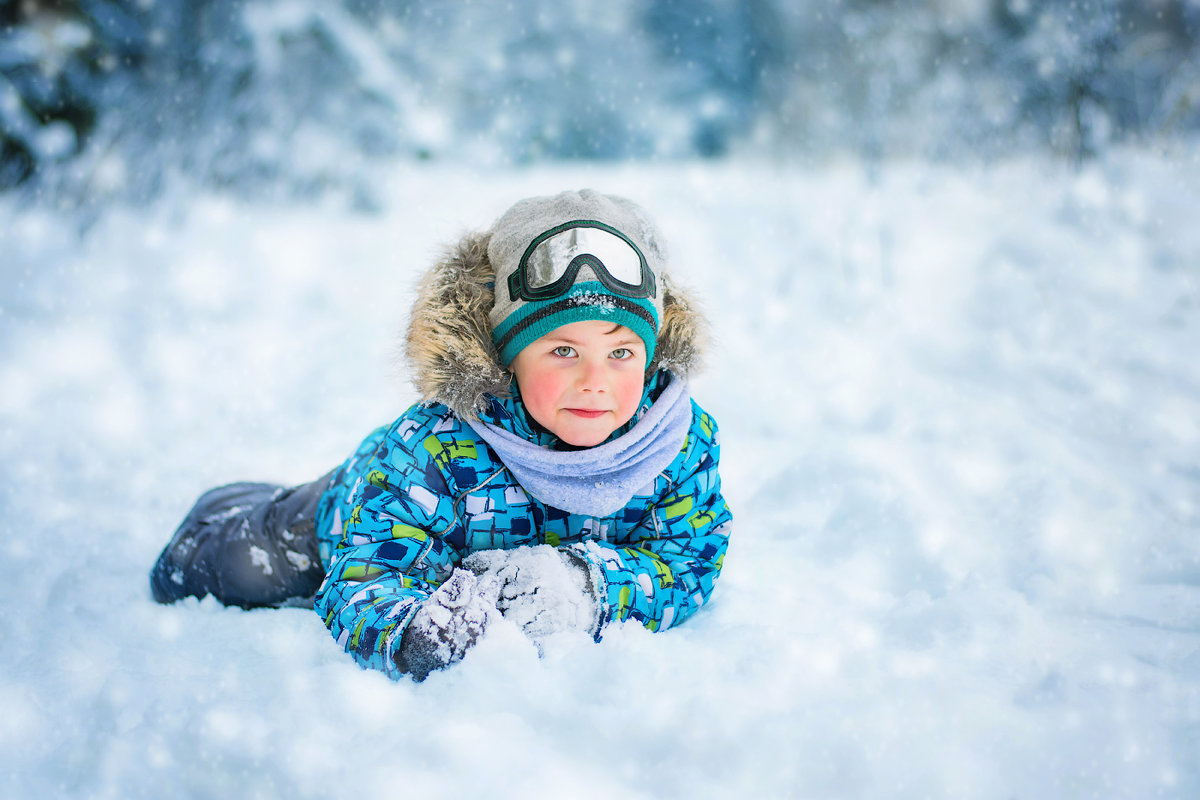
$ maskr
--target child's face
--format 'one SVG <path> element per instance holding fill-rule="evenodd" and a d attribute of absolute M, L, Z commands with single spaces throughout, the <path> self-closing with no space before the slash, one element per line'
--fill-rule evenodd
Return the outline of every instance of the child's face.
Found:
<path fill-rule="evenodd" d="M 520 352 L 510 366 L 515 376 L 526 408 L 535 420 L 568 444 L 587 447 L 602 443 L 613 431 L 627 422 L 635 411 L 643 393 L 646 362 L 645 346 L 641 338 L 628 328 L 601 321 L 584 321 L 565 325 L 536 340 Z"/>

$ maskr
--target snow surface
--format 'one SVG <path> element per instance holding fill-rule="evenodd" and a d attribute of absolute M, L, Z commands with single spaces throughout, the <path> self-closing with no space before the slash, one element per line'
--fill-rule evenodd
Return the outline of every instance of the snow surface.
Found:
<path fill-rule="evenodd" d="M 373 215 L 320 206 L 252 205 L 186 191 L 154 209 L 113 209 L 78 236 L 75 219 L 0 205 L 0 710 L 0 795 L 13 798 L 472 796 L 568 797 L 1133 798 L 1200 796 L 1200 170 L 1195 148 L 1164 156 L 1120 151 L 1078 171 L 1032 157 L 968 171 L 919 164 L 829 165 L 808 170 L 753 164 L 544 168 L 502 173 L 410 166 L 380 177 L 385 206 Z M 573 636 L 548 641 L 544 658 L 512 629 L 497 628 L 461 664 L 418 685 L 359 670 L 308 609 L 245 612 L 195 600 L 164 608 L 150 601 L 146 571 L 200 491 L 235 478 L 298 482 L 320 475 L 415 397 L 392 361 L 417 272 L 460 231 L 484 226 L 520 196 L 583 186 L 627 194 L 650 208 L 667 232 L 679 274 L 705 297 L 716 335 L 708 370 L 693 392 L 722 425 L 724 487 L 736 519 L 732 543 L 711 605 L 674 632 L 613 628 L 599 646 Z"/>

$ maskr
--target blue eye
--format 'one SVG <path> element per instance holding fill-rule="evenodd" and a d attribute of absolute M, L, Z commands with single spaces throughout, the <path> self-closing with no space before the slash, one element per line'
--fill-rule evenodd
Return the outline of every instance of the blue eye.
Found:
<path fill-rule="evenodd" d="M 612 351 L 611 356 L 616 359 L 620 360 L 624 360 L 633 356 L 633 352 L 626 348 L 619 348 Z"/>
<path fill-rule="evenodd" d="M 567 346 L 559 346 L 554 349 L 553 353 L 557 356 L 565 358 L 568 358 L 574 355 L 574 348 Z"/>

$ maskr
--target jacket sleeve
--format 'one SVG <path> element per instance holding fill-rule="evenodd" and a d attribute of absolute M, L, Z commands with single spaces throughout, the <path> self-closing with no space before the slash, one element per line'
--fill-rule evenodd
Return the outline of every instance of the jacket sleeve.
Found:
<path fill-rule="evenodd" d="M 392 677 L 400 676 L 392 654 L 417 607 L 447 577 L 461 557 L 442 537 L 457 524 L 445 476 L 436 463 L 442 448 L 427 426 L 415 425 L 409 419 L 390 428 L 372 452 L 362 453 L 348 466 L 341 496 L 334 500 L 331 535 L 334 541 L 326 576 L 313 605 L 336 640 L 361 666 L 382 671 Z"/>
<path fill-rule="evenodd" d="M 634 544 L 589 542 L 571 547 L 603 572 L 607 605 L 601 627 L 608 621 L 636 620 L 652 631 L 665 630 L 686 620 L 708 600 L 722 566 L 733 518 L 722 495 L 719 473 L 719 435 L 715 420 L 693 403 L 693 421 L 678 459 L 682 462 L 675 481 L 661 496 L 637 530 L 647 534 Z"/>

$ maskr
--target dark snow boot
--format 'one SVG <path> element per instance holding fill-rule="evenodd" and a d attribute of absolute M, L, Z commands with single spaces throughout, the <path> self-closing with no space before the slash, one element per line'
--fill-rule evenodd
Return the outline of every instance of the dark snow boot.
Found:
<path fill-rule="evenodd" d="M 272 484 L 241 482 L 213 489 L 201 495 L 160 556 L 150 575 L 151 592 L 156 602 L 171 603 L 188 596 L 203 597 L 210 594 L 226 606 L 256 607 L 310 604 L 324 577 L 315 530 L 315 515 L 319 499 L 329 483 L 332 472 L 315 481 L 290 488 Z"/>

